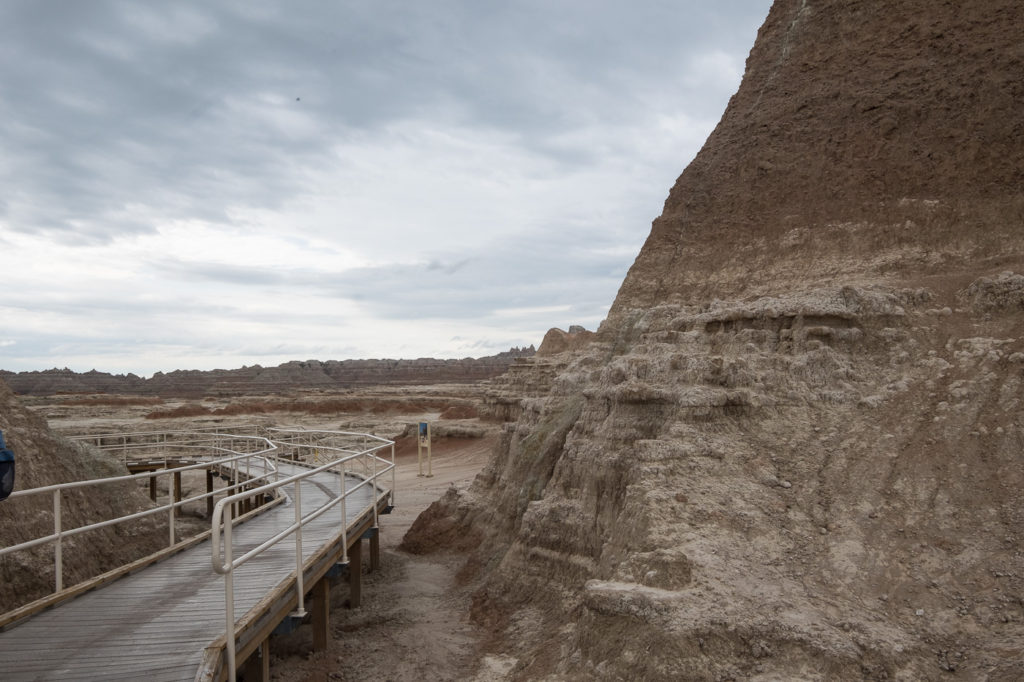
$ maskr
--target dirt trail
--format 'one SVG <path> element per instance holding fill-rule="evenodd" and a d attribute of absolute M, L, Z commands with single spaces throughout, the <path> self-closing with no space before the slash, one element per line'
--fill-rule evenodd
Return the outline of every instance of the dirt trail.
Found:
<path fill-rule="evenodd" d="M 412 555 L 396 549 L 415 517 L 450 487 L 466 488 L 484 465 L 494 443 L 494 437 L 478 439 L 453 439 L 434 443 L 433 477 L 419 477 L 415 444 L 399 443 L 396 506 L 392 513 L 381 517 L 381 571 L 364 575 L 361 608 L 347 609 L 348 586 L 341 584 L 332 591 L 332 642 L 327 652 L 312 654 L 310 628 L 303 628 L 289 636 L 272 639 L 271 679 L 296 682 L 320 680 L 451 680 L 472 678 L 479 666 L 478 633 L 465 617 L 469 610 L 469 589 L 455 586 L 454 577 L 462 558 L 438 553 L 427 557 Z"/>

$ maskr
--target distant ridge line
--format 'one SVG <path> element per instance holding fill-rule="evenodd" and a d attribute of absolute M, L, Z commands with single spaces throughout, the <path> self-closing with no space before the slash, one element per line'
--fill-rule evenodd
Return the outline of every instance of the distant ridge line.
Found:
<path fill-rule="evenodd" d="M 171 397 L 191 397 L 209 395 L 237 395 L 257 393 L 274 393 L 286 390 L 319 388 L 338 389 L 359 386 L 443 383 L 466 383 L 490 379 L 503 374 L 517 359 L 532 357 L 536 349 L 532 346 L 524 348 L 515 347 L 499 354 L 477 358 L 449 359 L 422 358 L 416 359 L 379 359 L 290 361 L 274 367 L 249 366 L 228 370 L 178 370 L 156 373 L 148 379 L 134 374 L 114 374 L 92 370 L 82 373 L 65 368 L 20 372 L 0 370 L 0 378 L 20 395 L 84 394 L 101 393 Z"/>

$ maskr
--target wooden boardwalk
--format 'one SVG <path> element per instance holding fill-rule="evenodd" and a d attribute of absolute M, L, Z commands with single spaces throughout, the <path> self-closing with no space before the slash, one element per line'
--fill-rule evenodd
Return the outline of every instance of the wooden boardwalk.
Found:
<path fill-rule="evenodd" d="M 194 680 L 206 648 L 224 633 L 224 577 L 215 573 L 211 565 L 211 541 L 207 541 L 52 609 L 33 616 L 0 635 L 0 680 L 143 680 L 147 682 Z M 291 535 L 234 571 L 235 613 L 238 620 L 295 573 L 295 541 Z M 234 556 L 241 555 L 275 533 L 288 527 L 295 519 L 293 486 L 283 487 L 288 500 L 234 528 Z M 340 505 L 302 527 L 304 562 L 336 540 L 341 529 Z M 339 476 L 336 472 L 322 472 L 301 481 L 302 514 L 311 512 L 339 494 Z M 373 515 L 373 489 L 369 484 L 350 494 L 345 503 L 349 529 L 366 525 L 367 514 Z M 279 461 L 282 478 L 309 470 Z M 346 488 L 356 486 L 362 479 L 348 475 Z"/>

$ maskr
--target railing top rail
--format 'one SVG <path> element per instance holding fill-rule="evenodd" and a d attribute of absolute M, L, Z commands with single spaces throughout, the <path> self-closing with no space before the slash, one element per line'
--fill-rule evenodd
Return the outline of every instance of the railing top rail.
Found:
<path fill-rule="evenodd" d="M 172 501 L 158 507 L 143 510 L 118 517 L 73 528 L 65 529 L 50 535 L 44 536 L 12 546 L 0 548 L 0 555 L 2 555 L 55 541 L 59 537 L 68 537 L 90 531 L 112 526 L 129 521 L 160 513 L 168 509 L 180 507 L 184 503 L 208 498 L 219 493 L 213 491 L 208 493 L 196 495 L 180 501 Z M 276 466 L 267 458 L 261 456 L 257 458 L 264 463 L 262 475 L 254 476 L 253 480 L 260 481 L 277 472 Z M 162 470 L 158 473 L 144 474 L 149 476 L 162 475 L 175 470 Z"/>
<path fill-rule="evenodd" d="M 166 434 L 171 435 L 197 433 L 207 435 L 212 432 L 241 429 L 250 430 L 259 428 L 258 424 L 242 424 L 226 426 L 222 424 L 207 426 L 199 426 L 187 429 L 180 429 L 141 431 L 132 431 L 126 432 L 120 431 L 89 434 L 77 434 L 66 436 L 69 440 L 89 440 L 100 438 L 124 437 L 158 435 Z M 240 436 L 236 433 L 231 433 L 232 436 Z"/>
<path fill-rule="evenodd" d="M 200 463 L 169 469 L 163 469 L 158 472 L 144 472 L 136 474 L 68 482 L 23 490 L 14 491 L 7 499 L 11 499 L 60 490 L 93 486 L 149 477 L 199 468 L 205 468 L 212 464 L 229 463 L 237 460 L 251 457 L 264 456 L 279 449 L 277 445 L 264 438 L 257 438 L 264 441 L 268 447 L 252 452 L 242 453 L 224 448 L 206 446 L 202 449 L 217 450 L 234 453 L 229 456 L 206 460 Z"/>
<path fill-rule="evenodd" d="M 306 443 L 281 441 L 271 441 L 282 447 L 297 448 L 312 448 L 320 450 L 330 451 L 345 452 L 354 455 L 373 454 L 393 444 L 390 440 L 364 449 L 355 450 L 321 443 L 316 443 L 311 445 Z"/>
<path fill-rule="evenodd" d="M 301 427 L 287 428 L 280 428 L 275 427 L 266 429 L 268 432 L 291 433 L 322 434 L 351 436 L 364 437 L 379 441 L 386 446 L 394 443 L 394 441 L 372 434 L 359 432 L 351 432 L 336 430 L 306 429 Z"/>

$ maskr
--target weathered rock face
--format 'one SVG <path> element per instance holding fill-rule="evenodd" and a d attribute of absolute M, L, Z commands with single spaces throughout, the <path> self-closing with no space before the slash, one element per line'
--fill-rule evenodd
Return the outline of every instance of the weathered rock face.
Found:
<path fill-rule="evenodd" d="M 537 354 L 542 356 L 549 355 L 555 355 L 570 350 L 577 350 L 591 341 L 595 337 L 593 333 L 578 325 L 572 325 L 568 333 L 558 328 L 551 328 L 545 335 L 540 346 L 537 350 Z"/>
<path fill-rule="evenodd" d="M 7 444 L 16 454 L 16 491 L 80 480 L 126 475 L 125 467 L 109 456 L 89 446 L 72 442 L 53 434 L 42 418 L 23 407 L 8 387 L 0 380 L 0 426 Z M 65 538 L 63 542 L 64 586 L 68 587 L 88 578 L 164 548 L 167 541 L 166 519 L 161 515 Z M 50 594 L 54 587 L 53 544 L 14 553 L 0 558 L 0 613 Z M 64 491 L 61 495 L 62 527 L 66 530 L 144 509 L 150 501 L 134 484 L 126 483 L 93 488 Z M 53 495 L 43 494 L 24 498 L 10 498 L 0 503 L 0 546 L 9 546 L 54 533 Z"/>
<path fill-rule="evenodd" d="M 1024 679 L 1024 496 L 1024 196 L 1024 110 L 1013 105 L 1022 100 L 1024 6 L 1007 0 L 960 3 L 781 0 L 775 3 L 750 55 L 743 84 L 703 150 L 678 181 L 594 342 L 551 363 L 532 359 L 504 382 L 507 396 L 518 382 L 528 389 L 489 466 L 466 493 L 451 493 L 413 526 L 406 545 L 419 551 L 438 541 L 476 547 L 465 571 L 482 579 L 473 612 L 518 659 L 515 677 L 733 679 L 932 679 L 953 671 L 962 679 Z M 531 378 L 530 365 L 550 373 L 543 381 Z"/>
<path fill-rule="evenodd" d="M 998 256 L 1020 245 L 1024 179 L 1021 138 L 1024 133 L 1024 45 L 1018 40 L 1024 9 L 1012 0 L 940 4 L 923 0 L 893 0 L 880 4 L 819 0 L 785 0 L 774 5 L 751 52 L 743 82 L 715 131 L 673 188 L 647 242 L 620 291 L 612 313 L 668 303 L 702 304 L 716 297 L 777 294 L 783 285 L 809 286 L 833 281 L 911 275 L 945 275 L 959 264 Z"/>
<path fill-rule="evenodd" d="M 332 361 L 295 361 L 265 368 L 258 365 L 231 370 L 176 370 L 168 373 L 158 372 L 147 380 L 134 374 L 118 375 L 94 371 L 78 373 L 66 368 L 16 373 L 0 370 L 0 375 L 17 393 L 25 395 L 51 395 L 61 392 L 90 393 L 113 393 L 167 397 L 183 396 L 267 394 L 290 390 L 315 388 L 338 389 L 371 385 L 400 385 L 469 382 L 485 380 L 501 375 L 516 359 L 533 356 L 533 346 L 526 348 L 515 348 L 499 354 L 480 358 L 395 360 L 379 359 Z"/>

